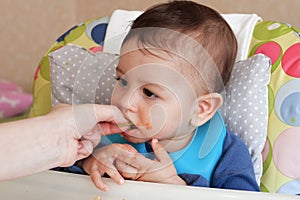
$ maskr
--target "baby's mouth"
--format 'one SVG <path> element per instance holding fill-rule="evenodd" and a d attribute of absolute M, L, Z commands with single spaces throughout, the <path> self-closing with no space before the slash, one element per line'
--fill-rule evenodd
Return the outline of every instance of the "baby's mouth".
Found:
<path fill-rule="evenodd" d="M 130 122 L 129 128 L 128 128 L 120 135 L 125 136 L 127 136 L 136 138 L 140 138 L 144 133 L 142 133 L 146 131 L 144 130 L 149 130 L 149 128 L 146 124 L 144 125 L 140 123 L 136 123 L 136 124 L 132 122 Z"/>
<path fill-rule="evenodd" d="M 148 121 L 150 120 L 144 120 L 142 121 L 137 118 L 134 117 L 136 116 L 131 116 L 124 114 L 125 118 L 129 121 L 128 122 L 124 127 L 123 129 L 122 127 L 123 133 L 120 135 L 125 137 L 127 136 L 132 137 L 136 138 L 134 137 L 140 138 L 141 136 L 143 137 L 147 136 L 145 134 L 149 132 L 152 128 L 152 124 Z"/>
<path fill-rule="evenodd" d="M 129 130 L 137 129 L 137 126 L 135 124 L 131 123 L 128 129 Z"/>
<path fill-rule="evenodd" d="M 133 126 L 121 133 L 120 132 L 121 137 L 123 137 L 127 139 L 132 138 L 138 138 L 138 136 L 140 131 L 135 125 Z"/>
<path fill-rule="evenodd" d="M 134 124 L 134 123 L 129 120 L 128 120 L 129 122 L 125 124 L 121 124 L 117 125 L 124 131 L 120 134 L 122 135 L 126 134 L 127 135 L 132 135 L 129 133 L 133 132 L 131 131 L 139 128 Z"/>
<path fill-rule="evenodd" d="M 137 123 L 135 124 L 131 122 L 131 124 L 130 124 L 128 129 L 126 130 L 128 131 L 136 129 L 144 129 L 148 131 L 152 129 L 152 126 L 150 122 L 144 123 L 146 124 Z"/>

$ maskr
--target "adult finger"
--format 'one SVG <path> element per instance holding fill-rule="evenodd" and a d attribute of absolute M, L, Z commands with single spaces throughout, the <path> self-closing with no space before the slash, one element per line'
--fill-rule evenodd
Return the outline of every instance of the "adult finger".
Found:
<path fill-rule="evenodd" d="M 81 140 L 88 140 L 92 143 L 93 147 L 94 147 L 99 144 L 101 138 L 101 134 L 99 129 L 100 128 L 96 126 L 94 129 L 89 132 L 88 132 L 82 136 Z"/>
<path fill-rule="evenodd" d="M 117 124 L 123 124 L 128 122 L 127 118 L 126 120 L 122 113 L 116 106 L 110 105 L 103 105 L 95 104 L 94 106 L 94 110 L 97 122 L 113 122 Z"/>
<path fill-rule="evenodd" d="M 100 122 L 108 122 L 116 124 L 121 124 L 128 123 L 128 120 L 125 119 L 121 111 L 115 106 L 107 105 L 87 104 L 84 104 L 80 105 L 73 105 L 72 107 L 73 113 L 73 117 L 75 124 L 77 130 L 81 135 L 90 131 Z"/>
<path fill-rule="evenodd" d="M 116 124 L 108 122 L 100 122 L 102 123 L 98 123 L 98 126 L 101 131 L 101 135 L 107 135 L 112 134 L 119 133 L 123 132 L 129 128 L 129 126 L 127 127 L 123 127 L 121 128 Z"/>
<path fill-rule="evenodd" d="M 92 152 L 94 147 L 91 141 L 87 140 L 80 140 L 78 143 L 78 157 L 77 161 L 78 160 L 88 157 Z"/>

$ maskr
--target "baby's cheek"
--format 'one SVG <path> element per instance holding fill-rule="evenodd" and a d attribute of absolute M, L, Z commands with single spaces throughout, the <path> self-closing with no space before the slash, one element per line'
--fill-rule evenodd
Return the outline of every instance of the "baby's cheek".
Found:
<path fill-rule="evenodd" d="M 129 115 L 130 120 L 144 133 L 146 138 L 152 137 L 161 132 L 161 130 L 165 129 L 167 121 L 168 116 L 166 110 L 161 105 L 157 104 L 150 107 L 148 107 L 144 106 L 139 108 L 137 113 L 131 112 Z"/>
<path fill-rule="evenodd" d="M 146 118 L 142 119 L 146 121 L 143 121 L 147 129 L 152 133 L 158 133 L 166 126 L 167 120 L 169 116 L 167 116 L 167 113 L 164 107 L 158 104 L 156 104 L 149 108 L 147 115 L 146 113 L 144 116 Z"/>
<path fill-rule="evenodd" d="M 145 108 L 141 108 L 141 110 L 140 108 L 138 114 L 139 120 L 139 124 L 136 125 L 141 126 L 146 126 L 146 124 L 150 124 L 148 123 L 152 124 L 152 117 L 150 115 L 150 109 Z"/>

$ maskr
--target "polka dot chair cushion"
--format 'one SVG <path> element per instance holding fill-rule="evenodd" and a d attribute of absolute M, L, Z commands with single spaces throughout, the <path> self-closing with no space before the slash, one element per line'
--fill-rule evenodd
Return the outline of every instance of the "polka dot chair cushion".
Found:
<path fill-rule="evenodd" d="M 263 159 L 264 163 L 263 170 L 263 175 L 261 181 L 261 191 L 295 194 L 300 194 L 300 156 L 299 152 L 300 142 L 300 56 L 300 43 L 299 30 L 292 26 L 287 24 L 270 21 L 264 21 L 257 24 L 254 31 L 251 47 L 250 56 L 257 54 L 262 53 L 271 58 L 272 66 L 271 73 L 271 79 L 268 88 L 269 104 L 268 102 L 269 111 L 268 138 L 263 153 Z"/>
<path fill-rule="evenodd" d="M 74 45 L 67 45 L 49 54 L 51 70 L 52 101 L 52 106 L 58 103 L 77 104 L 91 103 L 104 104 L 111 104 L 111 96 L 115 82 L 115 69 L 118 63 L 118 56 L 110 53 L 98 52 L 94 53 L 84 48 Z"/>
<path fill-rule="evenodd" d="M 72 44 L 84 47 L 85 48 L 92 52 L 101 52 L 103 48 L 103 43 L 109 18 L 110 17 L 102 17 L 86 21 L 75 26 L 59 37 L 56 41 L 45 54 L 41 60 L 38 66 L 34 77 L 33 92 L 33 103 L 31 107 L 29 116 L 31 117 L 43 115 L 50 112 L 52 105 L 51 92 L 50 71 L 50 67 L 48 54 L 68 44 Z"/>
<path fill-rule="evenodd" d="M 254 166 L 254 170 L 257 182 L 260 183 L 260 179 L 262 175 L 262 158 L 261 154 L 266 140 L 268 119 L 268 92 L 267 88 L 270 78 L 270 70 L 271 66 L 270 59 L 266 56 L 262 54 L 258 54 L 250 58 L 237 62 L 234 66 L 229 82 L 225 87 L 224 102 L 223 106 L 221 108 L 224 118 L 224 120 L 229 131 L 233 133 L 243 140 L 249 149 L 252 160 Z"/>

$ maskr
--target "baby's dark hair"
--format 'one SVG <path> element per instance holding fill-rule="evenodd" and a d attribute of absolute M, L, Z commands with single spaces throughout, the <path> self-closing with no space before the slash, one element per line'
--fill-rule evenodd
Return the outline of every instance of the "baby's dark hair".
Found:
<path fill-rule="evenodd" d="M 171 50 L 181 48 L 187 43 L 185 42 L 179 43 L 177 39 L 172 38 L 171 33 L 164 37 L 160 36 L 158 38 L 158 33 L 166 32 L 163 30 L 171 30 L 191 38 L 203 47 L 211 58 L 217 68 L 219 75 L 218 77 L 202 77 L 202 80 L 214 81 L 222 78 L 223 82 L 212 86 L 213 92 L 220 92 L 229 80 L 236 56 L 237 52 L 237 42 L 233 32 L 228 24 L 218 12 L 206 6 L 190 1 L 171 1 L 171 2 L 159 4 L 148 9 L 133 22 L 131 29 L 123 42 L 123 45 L 132 39 L 137 39 L 138 43 L 141 45 L 148 51 L 145 47 L 161 48 Z M 148 28 L 153 27 L 146 31 L 139 32 L 134 30 L 142 28 Z M 213 76 L 210 71 L 201 76 Z M 196 61 L 196 65 L 203 65 L 200 61 Z M 153 28 L 160 28 L 160 31 L 156 31 Z M 194 51 L 194 49 L 187 48 L 188 51 Z M 205 70 L 211 71 L 207 67 Z M 197 66 L 201 68 L 203 66 Z"/>

